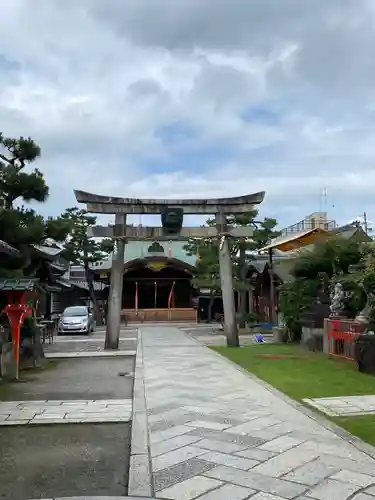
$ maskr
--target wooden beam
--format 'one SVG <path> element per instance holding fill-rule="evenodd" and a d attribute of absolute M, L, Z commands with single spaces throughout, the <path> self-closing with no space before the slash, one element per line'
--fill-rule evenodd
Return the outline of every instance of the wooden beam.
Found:
<path fill-rule="evenodd" d="M 220 233 L 216 227 L 184 227 L 179 234 L 165 236 L 162 227 L 126 226 L 95 226 L 88 229 L 88 237 L 95 237 L 121 239 L 134 240 L 156 240 L 160 241 L 187 240 L 193 238 L 212 238 L 217 237 Z M 235 238 L 247 238 L 252 236 L 253 232 L 253 228 L 249 227 L 227 227 L 227 234 Z"/>

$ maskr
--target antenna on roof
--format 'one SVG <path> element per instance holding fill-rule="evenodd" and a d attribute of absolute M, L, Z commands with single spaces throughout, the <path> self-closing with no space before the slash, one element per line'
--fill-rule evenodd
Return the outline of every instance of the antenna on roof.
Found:
<path fill-rule="evenodd" d="M 325 211 L 327 204 L 327 188 L 325 187 L 323 188 L 321 188 L 319 196 L 319 212 Z"/>

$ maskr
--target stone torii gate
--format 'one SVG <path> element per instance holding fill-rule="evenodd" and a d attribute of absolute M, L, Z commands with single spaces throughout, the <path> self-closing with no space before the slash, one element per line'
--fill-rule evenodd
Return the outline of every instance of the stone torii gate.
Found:
<path fill-rule="evenodd" d="M 116 242 L 115 250 L 112 263 L 106 332 L 106 348 L 117 349 L 119 341 L 125 244 L 127 240 L 165 240 L 199 238 L 220 238 L 219 255 L 221 284 L 224 315 L 224 324 L 228 346 L 238 346 L 239 342 L 234 300 L 231 257 L 229 238 L 251 237 L 253 232 L 252 228 L 246 227 L 233 228 L 226 225 L 226 217 L 231 214 L 239 214 L 248 212 L 256 205 L 262 203 L 266 192 L 260 192 L 239 197 L 212 199 L 139 199 L 111 197 L 75 190 L 76 202 L 86 204 L 86 209 L 89 213 L 104 214 L 115 214 L 115 224 L 111 226 L 97 226 L 91 229 L 90 236 L 101 237 L 112 237 Z M 200 227 L 182 228 L 175 234 L 165 234 L 162 227 L 137 227 L 126 225 L 126 216 L 134 214 L 161 214 L 167 210 L 174 211 L 184 214 L 215 215 L 217 226 L 212 228 Z"/>

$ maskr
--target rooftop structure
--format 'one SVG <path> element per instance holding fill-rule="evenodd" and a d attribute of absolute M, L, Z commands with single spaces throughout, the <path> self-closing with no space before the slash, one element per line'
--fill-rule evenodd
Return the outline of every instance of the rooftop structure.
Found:
<path fill-rule="evenodd" d="M 315 212 L 305 217 L 303 220 L 285 228 L 281 231 L 281 237 L 284 237 L 293 234 L 311 230 L 318 228 L 326 231 L 330 231 L 334 230 L 338 226 L 334 220 L 328 220 L 328 216 L 327 212 Z"/>

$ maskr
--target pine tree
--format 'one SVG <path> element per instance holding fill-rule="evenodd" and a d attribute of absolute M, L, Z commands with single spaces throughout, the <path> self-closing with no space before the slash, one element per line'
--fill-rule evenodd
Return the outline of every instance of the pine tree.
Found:
<path fill-rule="evenodd" d="M 69 223 L 69 234 L 64 245 L 65 248 L 64 255 L 69 261 L 84 268 L 90 296 L 93 306 L 96 323 L 101 325 L 102 319 L 99 309 L 95 292 L 92 266 L 106 258 L 113 250 L 113 244 L 112 240 L 108 239 L 97 240 L 88 236 L 88 229 L 96 224 L 97 217 L 91 215 L 85 210 L 74 207 L 66 210 L 61 218 Z"/>
<path fill-rule="evenodd" d="M 38 202 L 43 203 L 48 199 L 49 189 L 45 182 L 43 174 L 36 168 L 30 172 L 24 170 L 40 157 L 41 153 L 40 147 L 30 138 L 21 137 L 17 139 L 4 137 L 0 132 L 0 239 L 4 241 L 20 251 L 21 258 L 7 259 L 6 263 L 0 270 L 0 276 L 12 277 L 24 275 L 25 270 L 30 273 L 29 245 L 40 244 L 49 237 L 61 242 L 67 236 L 67 224 L 59 218 L 50 218 L 46 220 L 32 209 L 20 204 L 20 203 Z"/>

